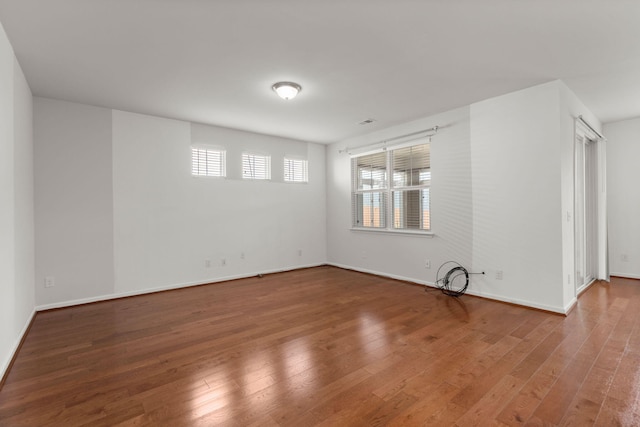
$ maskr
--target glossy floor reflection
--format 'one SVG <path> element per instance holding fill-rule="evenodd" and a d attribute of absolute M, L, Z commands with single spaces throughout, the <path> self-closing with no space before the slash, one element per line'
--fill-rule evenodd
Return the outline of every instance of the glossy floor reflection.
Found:
<path fill-rule="evenodd" d="M 0 394 L 0 426 L 82 425 L 103 426 L 325 425 L 329 426 L 368 425 L 640 425 L 640 281 L 615 279 L 609 284 L 597 283 L 581 296 L 577 308 L 567 317 L 472 297 L 452 298 L 418 286 L 331 267 L 322 267 L 45 312 L 38 314 Z"/>

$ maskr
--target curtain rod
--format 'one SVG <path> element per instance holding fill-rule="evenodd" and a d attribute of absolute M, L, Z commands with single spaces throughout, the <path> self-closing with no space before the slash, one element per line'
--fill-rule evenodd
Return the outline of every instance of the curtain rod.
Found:
<path fill-rule="evenodd" d="M 599 132 L 595 129 L 584 119 L 582 115 L 579 115 L 577 118 L 586 126 L 600 138 L 606 141 L 606 138 Z"/>
<path fill-rule="evenodd" d="M 438 133 L 439 126 L 436 125 L 430 128 L 415 132 L 402 135 L 388 139 L 365 145 L 356 147 L 346 147 L 338 151 L 340 153 L 349 153 L 351 150 L 367 148 L 379 145 L 384 145 L 390 142 L 430 132 L 433 132 L 433 134 L 428 136 L 430 137 Z"/>

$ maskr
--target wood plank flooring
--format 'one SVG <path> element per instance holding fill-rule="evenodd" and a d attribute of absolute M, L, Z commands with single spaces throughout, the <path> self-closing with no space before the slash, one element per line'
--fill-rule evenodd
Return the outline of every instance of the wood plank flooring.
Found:
<path fill-rule="evenodd" d="M 610 284 L 596 283 L 580 297 L 577 307 L 566 317 L 469 296 L 456 299 L 442 295 L 439 291 L 333 267 L 319 267 L 38 313 L 0 393 L 0 426 L 317 426 L 447 425 L 470 426 L 561 425 L 640 426 L 640 281 L 614 278 Z"/>

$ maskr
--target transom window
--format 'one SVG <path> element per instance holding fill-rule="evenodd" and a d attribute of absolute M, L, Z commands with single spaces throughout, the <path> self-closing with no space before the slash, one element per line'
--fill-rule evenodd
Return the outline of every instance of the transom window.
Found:
<path fill-rule="evenodd" d="M 243 169 L 242 173 L 244 179 L 265 180 L 271 180 L 271 160 L 270 156 L 248 153 L 242 153 L 242 165 Z"/>
<path fill-rule="evenodd" d="M 352 224 L 354 228 L 375 229 L 394 231 L 430 231 L 430 187 L 431 181 L 430 158 L 430 143 L 421 144 L 354 157 L 352 161 Z"/>
<path fill-rule="evenodd" d="M 222 150 L 209 149 L 194 147 L 192 147 L 192 175 L 197 176 L 226 177 L 226 153 Z"/>
<path fill-rule="evenodd" d="M 291 182 L 304 183 L 308 182 L 308 161 L 299 159 L 284 158 L 284 178 L 285 182 Z"/>

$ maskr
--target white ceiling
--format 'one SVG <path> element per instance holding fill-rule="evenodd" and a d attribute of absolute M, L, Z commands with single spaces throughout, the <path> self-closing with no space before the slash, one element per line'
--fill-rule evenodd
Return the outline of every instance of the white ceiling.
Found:
<path fill-rule="evenodd" d="M 562 79 L 604 123 L 640 116 L 640 0 L 183 0 L 0 0 L 0 19 L 35 95 L 246 130 L 316 142 L 328 143 L 437 113 L 554 79 Z M 303 90 L 293 101 L 282 101 L 269 88 L 280 79 L 301 83 Z M 378 120 L 369 126 L 357 124 L 368 117 Z"/>

